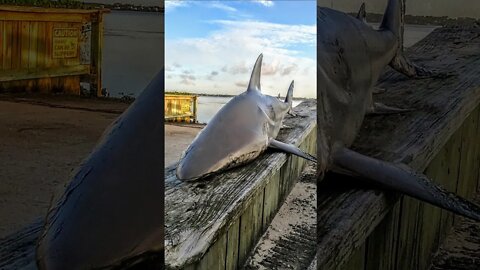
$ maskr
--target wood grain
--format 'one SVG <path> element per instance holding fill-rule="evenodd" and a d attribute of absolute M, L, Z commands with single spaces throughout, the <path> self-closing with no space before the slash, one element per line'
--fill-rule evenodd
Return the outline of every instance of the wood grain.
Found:
<path fill-rule="evenodd" d="M 432 179 L 450 190 L 455 191 L 458 185 L 460 193 L 469 197 L 473 186 L 478 186 L 478 162 L 475 169 L 472 160 L 478 160 L 478 151 L 472 151 L 480 142 L 480 133 L 472 128 L 478 120 L 478 108 L 480 101 L 480 27 L 461 27 L 438 28 L 423 40 L 407 51 L 407 55 L 417 63 L 444 71 L 455 72 L 454 76 L 442 79 L 436 78 L 417 80 L 408 79 L 390 70 L 386 71 L 380 81 L 380 86 L 387 89 L 386 93 L 374 96 L 375 100 L 389 105 L 414 109 L 412 113 L 384 116 L 367 117 L 353 147 L 358 152 L 384 160 L 405 163 L 418 171 L 426 172 Z M 319 188 L 318 236 L 319 240 L 317 263 L 319 269 L 340 269 L 348 264 L 352 255 L 366 244 L 377 248 L 367 248 L 366 265 L 381 266 L 385 269 L 425 269 L 431 258 L 431 252 L 435 251 L 451 225 L 451 214 L 439 210 L 413 199 L 369 189 L 358 184 L 358 180 L 329 175 L 324 180 L 327 189 Z"/>
<path fill-rule="evenodd" d="M 227 234 L 227 242 L 222 251 L 226 253 L 226 264 L 228 269 L 234 269 L 242 265 L 266 226 L 264 216 L 272 216 L 272 212 L 278 210 L 279 205 L 278 198 L 285 197 L 294 182 L 298 177 L 305 162 L 299 158 L 290 156 L 283 153 L 266 152 L 252 162 L 248 164 L 215 176 L 204 181 L 189 183 L 180 181 L 174 176 L 175 165 L 166 169 L 165 188 L 165 226 L 166 264 L 167 268 L 179 269 L 193 264 L 202 263 L 202 257 L 210 257 L 208 250 Z M 306 101 L 295 107 L 298 117 L 287 117 L 283 122 L 291 128 L 282 129 L 278 137 L 281 141 L 298 145 L 305 151 L 313 154 L 316 148 L 315 142 L 316 132 L 316 101 Z M 269 184 L 275 182 L 279 189 L 273 188 Z M 269 212 L 265 213 L 265 204 L 270 208 Z M 271 195 L 269 191 L 278 195 Z M 278 209 L 273 209 L 275 204 Z"/>
<path fill-rule="evenodd" d="M 0 91 L 37 91 L 50 94 L 52 91 L 80 95 L 80 78 L 85 75 L 90 76 L 94 71 L 96 80 L 101 80 L 101 59 L 91 59 L 89 67 L 80 63 L 80 49 L 78 45 L 76 56 L 68 55 L 64 58 L 54 55 L 54 50 L 63 50 L 54 47 L 54 29 L 63 28 L 71 28 L 78 29 L 78 39 L 80 39 L 82 25 L 88 22 L 95 21 L 97 26 L 91 33 L 97 42 L 93 44 L 91 49 L 96 52 L 90 56 L 102 58 L 101 49 L 97 46 L 103 46 L 103 10 L 44 9 L 39 8 L 7 6 L 1 5 L 0 10 L 0 68 L 2 72 L 0 76 Z M 71 44 L 73 37 L 64 38 L 64 44 Z M 95 95 L 99 95 L 102 91 L 95 89 Z M 95 84 L 101 87 L 101 83 L 95 81 Z M 70 77 L 75 75 L 77 78 Z"/>

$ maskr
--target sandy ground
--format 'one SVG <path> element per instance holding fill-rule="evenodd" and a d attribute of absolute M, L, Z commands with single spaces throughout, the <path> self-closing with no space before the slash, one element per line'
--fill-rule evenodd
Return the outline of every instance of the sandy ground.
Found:
<path fill-rule="evenodd" d="M 0 238 L 10 234 L 40 217 L 44 216 L 48 208 L 53 194 L 63 192 L 65 183 L 69 181 L 71 173 L 90 152 L 106 128 L 129 105 L 118 101 L 82 99 L 71 97 L 0 95 Z M 200 127 L 189 128 L 184 126 L 166 125 L 165 132 L 166 147 L 165 158 L 167 165 L 178 161 L 181 154 L 201 129 Z"/>
<path fill-rule="evenodd" d="M 189 127 L 177 125 L 167 124 L 165 126 L 165 167 L 172 165 L 178 161 L 182 154 L 193 140 L 203 126 Z"/>
<path fill-rule="evenodd" d="M 69 178 L 71 172 L 89 153 L 107 126 L 116 118 L 116 114 L 103 113 L 65 109 L 60 109 L 43 106 L 0 101 L 0 238 L 17 230 L 35 219 L 44 215 L 47 209 L 54 190 L 60 189 Z"/>
<path fill-rule="evenodd" d="M 246 270 L 287 269 L 306 269 L 312 262 L 316 253 L 316 208 L 317 204 L 316 195 L 316 177 L 315 166 L 311 161 L 304 170 L 302 174 L 264 234 L 256 246 L 245 266 Z M 295 254 L 295 256 L 283 256 L 289 253 Z"/>

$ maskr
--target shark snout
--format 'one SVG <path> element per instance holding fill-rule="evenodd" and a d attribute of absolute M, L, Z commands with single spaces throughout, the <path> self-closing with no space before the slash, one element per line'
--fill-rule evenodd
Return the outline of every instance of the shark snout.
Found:
<path fill-rule="evenodd" d="M 176 175 L 179 180 L 188 181 L 192 181 L 200 178 L 207 175 L 209 173 L 207 169 L 203 168 L 202 168 L 201 164 L 192 162 L 192 159 L 187 157 L 183 157 L 185 158 L 181 159 L 176 169 Z"/>

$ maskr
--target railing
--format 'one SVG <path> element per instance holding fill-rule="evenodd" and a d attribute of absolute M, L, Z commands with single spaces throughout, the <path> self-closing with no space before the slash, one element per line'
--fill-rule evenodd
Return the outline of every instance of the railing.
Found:
<path fill-rule="evenodd" d="M 380 86 L 388 89 L 385 94 L 375 95 L 374 99 L 388 104 L 415 109 L 403 115 L 368 116 L 353 148 L 362 153 L 385 160 L 403 162 L 418 171 L 423 172 L 433 180 L 449 190 L 469 199 L 478 191 L 480 178 L 480 43 L 480 27 L 448 28 L 439 28 L 408 51 L 409 57 L 421 64 L 438 69 L 455 73 L 453 77 L 412 80 L 392 71 L 387 72 L 381 79 Z M 449 231 L 459 218 L 448 212 L 411 198 L 369 189 L 353 178 L 348 185 L 334 175 L 328 175 L 318 186 L 318 246 L 317 263 L 318 269 L 409 269 L 428 269 L 433 256 Z M 343 183 L 341 187 L 334 183 Z"/>
<path fill-rule="evenodd" d="M 165 169 L 165 247 L 166 269 L 238 269 L 245 261 L 255 245 L 272 220 L 283 201 L 290 191 L 305 165 L 305 160 L 291 155 L 268 152 L 248 164 L 199 182 L 182 182 L 175 178 L 175 165 Z M 291 128 L 280 131 L 279 140 L 297 145 L 305 151 L 314 154 L 316 146 L 316 101 L 306 101 L 294 108 L 298 116 L 285 118 L 285 124 Z"/>

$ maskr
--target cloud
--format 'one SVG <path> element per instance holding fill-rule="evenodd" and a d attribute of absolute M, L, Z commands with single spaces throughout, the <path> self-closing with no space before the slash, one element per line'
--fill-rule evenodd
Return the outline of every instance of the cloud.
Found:
<path fill-rule="evenodd" d="M 236 8 L 232 7 L 220 2 L 216 1 L 212 3 L 210 3 L 209 7 L 211 8 L 215 8 L 223 10 L 229 12 L 236 12 L 237 10 Z"/>
<path fill-rule="evenodd" d="M 212 71 L 207 77 L 208 80 L 213 80 L 215 76 L 216 76 L 220 73 L 217 71 Z"/>
<path fill-rule="evenodd" d="M 182 84 L 189 85 L 195 85 L 194 80 L 195 82 L 196 78 L 194 75 L 182 74 L 180 74 L 179 76 L 181 79 L 180 83 Z"/>
<path fill-rule="evenodd" d="M 275 3 L 271 0 L 255 0 L 253 1 L 267 7 L 272 7 L 274 4 Z"/>
<path fill-rule="evenodd" d="M 236 82 L 235 85 L 242 88 L 246 88 L 248 85 L 248 83 L 246 82 Z"/>
<path fill-rule="evenodd" d="M 314 98 L 316 94 L 316 61 L 314 52 L 316 44 L 316 25 L 291 25 L 249 20 L 243 21 L 235 21 L 221 20 L 209 22 L 217 25 L 216 30 L 203 37 L 185 38 L 170 40 L 166 40 L 165 62 L 167 66 L 175 64 L 186 67 L 198 74 L 204 74 L 195 80 L 195 86 L 184 90 L 196 91 L 201 90 L 207 92 L 213 89 L 214 82 L 224 93 L 239 94 L 239 87 L 245 88 L 248 83 L 253 66 L 258 55 L 263 52 L 262 81 L 262 93 L 276 96 L 280 92 L 286 91 L 291 80 L 295 80 L 297 86 L 293 96 Z M 174 90 L 179 83 L 178 77 L 177 80 L 166 80 L 166 87 Z M 219 72 L 219 75 L 211 76 L 212 70 Z M 306 53 L 307 48 L 311 49 L 311 54 Z"/>
<path fill-rule="evenodd" d="M 249 68 L 243 62 L 233 65 L 232 67 L 228 68 L 228 72 L 233 75 L 242 74 L 248 73 L 249 72 Z"/>
<path fill-rule="evenodd" d="M 297 70 L 298 66 L 295 64 L 293 64 L 289 66 L 285 68 L 284 68 L 281 74 L 283 76 L 288 75 L 296 70 Z"/>
<path fill-rule="evenodd" d="M 189 2 L 184 0 L 165 0 L 165 9 L 167 12 L 170 11 L 174 10 L 175 8 L 188 6 Z"/>

